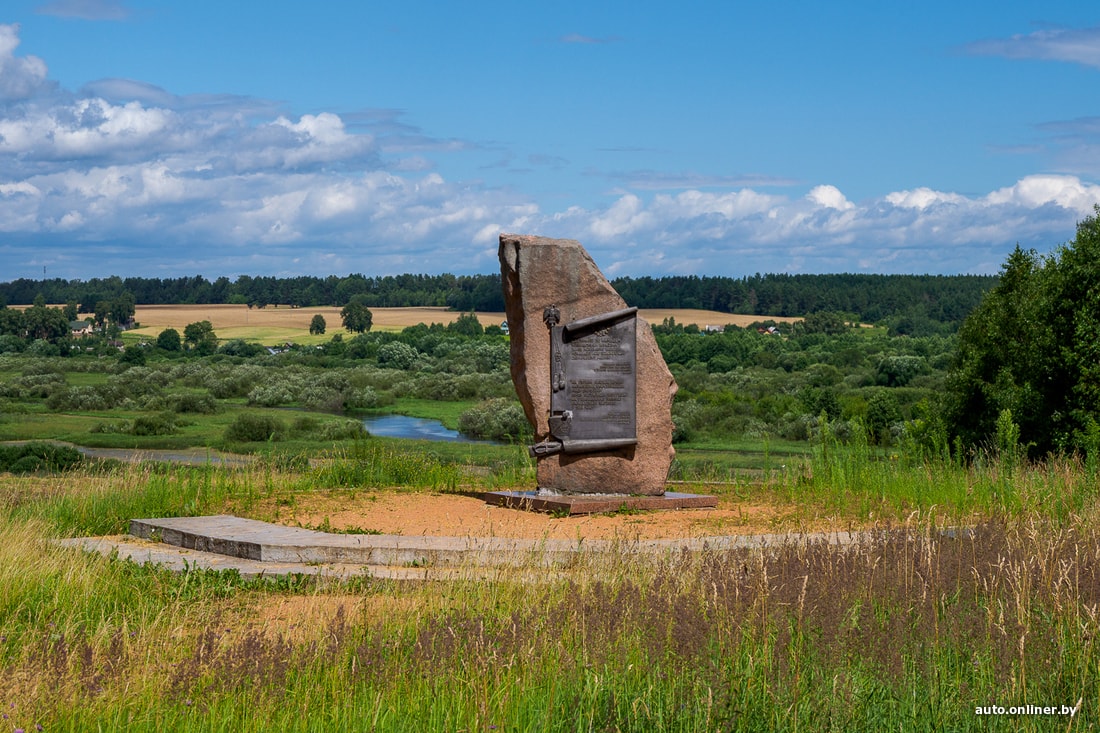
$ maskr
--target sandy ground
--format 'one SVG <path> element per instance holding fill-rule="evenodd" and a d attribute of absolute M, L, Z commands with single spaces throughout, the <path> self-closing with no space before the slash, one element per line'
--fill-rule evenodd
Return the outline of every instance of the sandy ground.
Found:
<path fill-rule="evenodd" d="M 676 510 L 555 517 L 550 514 L 491 506 L 475 496 L 386 491 L 347 495 L 325 495 L 310 497 L 307 504 L 289 507 L 273 503 L 262 507 L 254 516 L 264 515 L 282 524 L 318 528 L 327 523 L 333 530 L 359 530 L 409 536 L 433 536 L 578 539 L 662 539 L 848 528 L 825 518 L 808 524 L 791 509 L 723 499 L 715 509 Z"/>

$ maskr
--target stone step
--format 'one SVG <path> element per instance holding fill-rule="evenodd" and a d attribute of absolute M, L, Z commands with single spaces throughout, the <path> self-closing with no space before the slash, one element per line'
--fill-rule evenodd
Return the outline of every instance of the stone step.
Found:
<path fill-rule="evenodd" d="M 137 519 L 131 521 L 131 537 L 60 539 L 60 545 L 184 571 L 190 568 L 235 570 L 246 578 L 296 574 L 342 578 L 367 577 L 407 580 L 468 577 L 526 577 L 546 579 L 556 572 L 548 569 L 567 567 L 585 555 L 621 554 L 658 556 L 691 552 L 783 547 L 788 544 L 818 542 L 841 547 L 882 535 L 878 532 L 843 532 L 721 536 L 658 540 L 576 540 L 333 534 L 225 515 L 215 516 Z M 944 529 L 940 534 L 947 537 L 969 534 L 967 529 Z M 903 541 L 917 537 L 902 530 L 891 537 Z"/>
<path fill-rule="evenodd" d="M 345 563 L 376 566 L 409 566 L 474 564 L 484 566 L 519 566 L 533 563 L 546 565 L 563 563 L 574 559 L 579 550 L 592 544 L 563 540 L 537 540 L 494 538 L 345 534 L 333 534 L 225 515 L 131 520 L 130 533 L 134 536 L 180 547 L 261 562 L 309 563 Z"/>

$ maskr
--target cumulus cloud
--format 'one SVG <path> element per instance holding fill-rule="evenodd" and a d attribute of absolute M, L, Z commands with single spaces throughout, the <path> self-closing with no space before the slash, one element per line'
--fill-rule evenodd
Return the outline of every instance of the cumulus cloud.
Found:
<path fill-rule="evenodd" d="M 15 52 L 20 42 L 18 25 L 0 25 L 0 102 L 17 101 L 24 100 L 44 91 L 49 85 L 47 81 L 47 66 L 43 60 L 35 56 L 16 56 Z"/>
<path fill-rule="evenodd" d="M 749 189 L 720 194 L 689 190 L 676 195 L 658 194 L 647 201 L 632 193 L 624 194 L 605 209 L 592 211 L 574 207 L 561 214 L 542 218 L 545 230 L 595 243 L 602 250 L 610 272 L 621 274 L 658 274 L 665 272 L 732 274 L 760 271 L 848 272 L 852 271 L 938 273 L 995 272 L 1016 242 L 1046 250 L 1071 237 L 1076 222 L 1089 215 L 1100 200 L 1100 187 L 1068 175 L 1034 175 L 980 197 L 923 188 L 896 192 L 858 203 L 851 202 L 833 185 L 819 185 L 801 198 L 765 194 Z"/>
<path fill-rule="evenodd" d="M 1069 62 L 1100 69 L 1100 27 L 1083 29 L 1060 28 L 1056 29 L 1044 29 L 1028 34 L 1018 34 L 1005 39 L 990 39 L 973 42 L 963 47 L 966 52 L 977 55 L 1000 56 L 1013 59 L 1033 59 Z"/>
<path fill-rule="evenodd" d="M 51 84 L 44 61 L 18 54 L 18 26 L 0 26 L 0 239 L 0 277 L 34 277 L 47 264 L 57 276 L 76 277 L 116 274 L 329 274 L 345 272 L 495 272 L 496 234 L 505 230 L 581 239 L 608 274 L 742 274 L 760 271 L 995 272 L 1016 242 L 1045 249 L 1071 237 L 1074 225 L 1100 200 L 1100 187 L 1072 175 L 1032 175 L 982 195 L 968 195 L 922 187 L 852 202 L 839 187 L 822 181 L 800 193 L 774 193 L 801 184 L 776 177 L 638 171 L 611 175 L 619 191 L 599 206 L 561 198 L 547 211 L 522 191 L 442 175 L 422 152 L 495 153 L 459 140 L 431 137 L 403 121 L 399 110 L 293 115 L 271 101 L 226 95 L 178 95 L 139 80 L 105 79 L 70 92 Z M 568 160 L 530 153 L 521 159 L 542 170 L 566 167 Z M 508 170 L 515 154 L 502 151 Z"/>

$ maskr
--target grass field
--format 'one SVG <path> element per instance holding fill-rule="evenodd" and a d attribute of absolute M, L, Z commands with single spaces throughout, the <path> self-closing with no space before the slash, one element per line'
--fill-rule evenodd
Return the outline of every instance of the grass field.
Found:
<path fill-rule="evenodd" d="M 271 306 L 261 309 L 238 305 L 138 305 L 135 318 L 142 326 L 127 333 L 153 339 L 165 328 L 174 328 L 181 332 L 188 324 L 205 320 L 210 322 L 220 340 L 241 339 L 260 342 L 269 345 L 286 342 L 313 343 L 329 340 L 333 334 L 342 332 L 340 308 L 332 307 L 293 308 L 285 306 Z M 409 307 L 405 308 L 372 308 L 374 330 L 396 331 L 421 323 L 451 323 L 462 314 L 442 307 Z M 669 317 L 681 324 L 696 324 L 700 327 L 723 325 L 747 326 L 766 317 L 722 313 L 714 311 L 690 309 L 644 309 L 639 312 L 650 323 L 659 324 Z M 325 318 L 328 332 L 322 336 L 310 336 L 308 327 L 313 317 L 319 314 Z M 483 326 L 500 325 L 506 314 L 499 312 L 481 312 L 476 315 Z M 801 319 L 776 317 L 769 319 L 779 322 L 793 322 Z"/>
<path fill-rule="evenodd" d="M 791 542 L 764 549 L 675 553 L 647 562 L 625 551 L 585 556 L 558 572 L 533 565 L 463 580 L 308 582 L 301 578 L 249 583 L 231 574 L 195 570 L 181 575 L 57 548 L 48 538 L 121 532 L 128 517 L 232 513 L 247 516 L 269 500 L 306 504 L 318 496 L 418 480 L 408 491 L 451 490 L 447 467 L 436 458 L 368 443 L 342 460 L 310 472 L 261 462 L 242 469 L 128 466 L 51 476 L 0 476 L 0 702 L 6 730 L 250 731 L 407 730 L 441 731 L 1090 730 L 1098 723 L 1100 562 L 1093 483 L 1081 464 L 964 471 L 949 481 L 920 467 L 890 466 L 902 486 L 926 484 L 932 493 L 965 493 L 969 484 L 1012 485 L 1036 495 L 1023 513 L 992 513 L 968 533 L 941 533 L 960 517 L 921 510 L 848 548 Z M 855 459 L 842 472 L 867 479 L 844 490 L 875 495 L 888 477 L 880 463 Z M 1049 510 L 1054 493 L 1071 500 L 1077 510 L 1060 518 Z M 795 480 L 787 489 L 813 503 L 815 488 Z M 1058 713 L 984 713 L 1031 705 Z M 832 472 L 820 464 L 809 479 Z"/>

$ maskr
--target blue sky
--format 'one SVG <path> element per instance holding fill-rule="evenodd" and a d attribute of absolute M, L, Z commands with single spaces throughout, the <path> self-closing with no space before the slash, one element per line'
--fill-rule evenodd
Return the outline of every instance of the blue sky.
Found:
<path fill-rule="evenodd" d="M 1046 252 L 1073 237 L 1075 225 L 1100 199 L 1100 5 L 1083 2 L 768 3 L 714 2 L 401 3 L 175 0 L 6 0 L 0 12 L 0 281 L 22 277 L 181 276 L 496 272 L 496 237 L 503 231 L 578 239 L 609 276 L 778 272 L 995 273 L 1016 243 Z"/>

